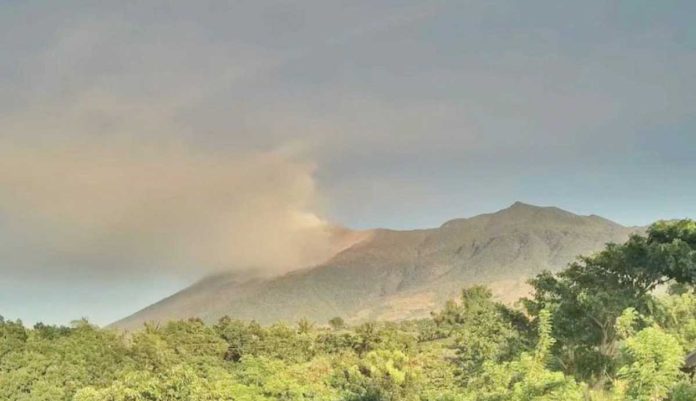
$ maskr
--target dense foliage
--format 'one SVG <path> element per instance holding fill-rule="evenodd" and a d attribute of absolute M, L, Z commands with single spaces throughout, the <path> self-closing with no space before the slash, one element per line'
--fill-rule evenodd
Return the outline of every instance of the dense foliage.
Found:
<path fill-rule="evenodd" d="M 684 363 L 686 355 L 696 348 L 696 222 L 686 221 L 657 223 L 643 236 L 634 236 L 625 244 L 612 244 L 598 254 L 581 258 L 559 274 L 543 273 L 532 280 L 533 294 L 516 309 L 496 302 L 486 287 L 470 287 L 429 319 L 399 322 L 369 322 L 351 326 L 338 316 L 323 325 L 305 320 L 292 324 L 278 323 L 267 327 L 226 317 L 211 326 L 198 319 L 146 326 L 135 333 L 120 333 L 77 320 L 69 328 L 38 324 L 28 329 L 20 322 L 0 319 L 0 400 L 23 401 L 64 401 L 361 400 L 409 401 L 424 400 L 459 401 L 603 400 L 678 401 L 696 400 L 696 384 Z"/>

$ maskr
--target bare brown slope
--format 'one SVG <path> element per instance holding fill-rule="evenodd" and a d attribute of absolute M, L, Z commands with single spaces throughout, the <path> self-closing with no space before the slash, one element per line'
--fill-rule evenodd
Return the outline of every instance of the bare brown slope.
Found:
<path fill-rule="evenodd" d="M 242 280 L 231 274 L 207 278 L 178 293 L 115 323 L 115 327 L 136 328 L 146 321 L 158 321 L 196 316 L 212 322 L 224 315 L 268 323 L 280 320 L 293 321 L 304 317 L 323 323 L 335 315 L 355 321 L 374 318 L 395 319 L 423 316 L 464 287 L 479 283 L 489 284 L 504 300 L 512 300 L 526 291 L 524 280 L 545 269 L 558 270 L 578 256 L 598 251 L 608 242 L 624 242 L 634 230 L 596 216 L 579 216 L 557 208 L 532 206 L 517 202 L 506 210 L 465 219 L 451 220 L 438 228 L 412 231 L 374 230 L 367 237 L 318 266 L 270 279 Z"/>

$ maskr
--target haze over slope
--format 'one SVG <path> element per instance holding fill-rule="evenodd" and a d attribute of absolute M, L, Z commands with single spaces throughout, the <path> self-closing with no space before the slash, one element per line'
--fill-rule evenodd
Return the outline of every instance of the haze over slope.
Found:
<path fill-rule="evenodd" d="M 579 255 L 595 252 L 608 242 L 624 242 L 635 229 L 623 226 L 597 216 L 581 216 L 553 207 L 538 207 L 517 202 L 508 208 L 494 213 L 449 221 L 437 228 L 407 231 L 377 229 L 364 233 L 363 239 L 317 266 L 289 273 L 280 277 L 248 279 L 234 273 L 211 276 L 116 323 L 115 327 L 136 328 L 144 322 L 197 316 L 211 322 L 225 315 L 267 323 L 282 320 L 292 321 L 305 317 L 318 322 L 324 322 L 334 316 L 341 316 L 350 321 L 369 319 L 397 319 L 424 316 L 464 287 L 479 283 L 489 284 L 503 300 L 512 301 L 526 291 L 524 280 L 543 270 L 559 270 Z"/>

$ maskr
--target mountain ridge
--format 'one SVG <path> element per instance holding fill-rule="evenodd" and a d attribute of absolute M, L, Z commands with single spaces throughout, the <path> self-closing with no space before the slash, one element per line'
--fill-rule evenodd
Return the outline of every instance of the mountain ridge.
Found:
<path fill-rule="evenodd" d="M 600 250 L 608 242 L 622 242 L 641 228 L 624 226 L 596 215 L 582 216 L 554 207 L 544 207 L 516 202 L 509 207 L 496 212 L 448 220 L 438 227 L 412 230 L 373 229 L 363 231 L 359 240 L 318 265 L 298 269 L 276 277 L 239 279 L 232 273 L 203 278 L 190 286 L 115 323 L 113 327 L 133 329 L 148 321 L 163 321 L 197 316 L 211 322 L 224 315 L 263 323 L 304 318 L 323 322 L 337 315 L 354 322 L 370 319 L 391 320 L 422 317 L 467 286 L 487 283 L 504 302 L 526 293 L 525 280 L 543 270 L 557 271 L 578 256 Z"/>

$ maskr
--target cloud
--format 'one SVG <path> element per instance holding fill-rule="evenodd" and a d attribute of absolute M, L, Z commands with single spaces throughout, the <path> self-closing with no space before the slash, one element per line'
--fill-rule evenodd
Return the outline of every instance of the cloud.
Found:
<path fill-rule="evenodd" d="M 284 271 L 317 263 L 334 252 L 336 229 L 319 217 L 320 201 L 312 175 L 313 167 L 311 163 L 296 160 L 281 151 L 260 153 L 222 154 L 198 150 L 181 143 L 122 143 L 85 140 L 62 145 L 0 143 L 0 213 L 3 217 L 5 230 L 20 238 L 24 249 L 15 249 L 18 255 L 28 247 L 45 258 L 41 263 L 47 274 L 61 274 L 87 269 L 94 275 L 112 276 L 154 269 L 200 276 L 207 272 L 231 269 L 255 269 L 266 272 Z M 60 271 L 51 272 L 50 264 Z M 5 244 L 3 252 L 12 251 Z"/>

